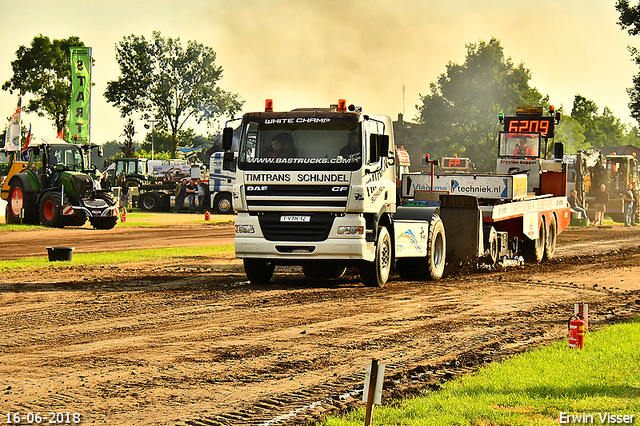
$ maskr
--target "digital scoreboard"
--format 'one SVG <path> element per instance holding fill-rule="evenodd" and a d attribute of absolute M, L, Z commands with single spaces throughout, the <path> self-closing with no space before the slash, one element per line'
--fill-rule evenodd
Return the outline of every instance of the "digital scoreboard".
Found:
<path fill-rule="evenodd" d="M 447 170 L 469 170 L 470 166 L 469 158 L 449 157 L 443 157 L 442 162 L 441 168 Z"/>
<path fill-rule="evenodd" d="M 555 117 L 527 116 L 519 116 L 517 117 L 504 117 L 504 131 L 511 133 L 535 133 L 539 132 L 543 137 L 548 137 L 553 138 L 554 136 Z"/>

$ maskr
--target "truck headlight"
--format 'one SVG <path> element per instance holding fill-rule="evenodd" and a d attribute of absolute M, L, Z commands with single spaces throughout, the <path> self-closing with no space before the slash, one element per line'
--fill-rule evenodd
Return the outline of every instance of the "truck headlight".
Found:
<path fill-rule="evenodd" d="M 240 234 L 251 234 L 255 233 L 254 226 L 252 225 L 235 225 L 235 233 Z"/>
<path fill-rule="evenodd" d="M 362 235 L 364 230 L 365 229 L 361 226 L 339 226 L 337 230 L 337 234 L 340 235 Z"/>

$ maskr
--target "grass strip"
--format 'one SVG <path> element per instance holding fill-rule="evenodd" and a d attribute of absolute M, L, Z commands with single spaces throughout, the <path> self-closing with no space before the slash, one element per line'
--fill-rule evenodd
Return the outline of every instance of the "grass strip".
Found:
<path fill-rule="evenodd" d="M 232 245 L 221 245 L 219 246 L 191 247 L 183 248 L 166 248 L 120 251 L 88 253 L 73 253 L 72 261 L 54 262 L 49 261 L 47 256 L 41 257 L 31 257 L 13 260 L 8 260 L 0 261 L 0 271 L 4 271 L 16 269 L 27 269 L 48 268 L 63 265 L 109 265 L 145 261 L 150 261 L 158 259 L 203 257 L 222 256 L 232 254 L 234 249 Z"/>
<path fill-rule="evenodd" d="M 443 384 L 441 390 L 428 392 L 423 396 L 397 402 L 388 406 L 374 408 L 373 425 L 436 426 L 488 426 L 576 424 L 640 424 L 640 356 L 637 351 L 640 340 L 640 319 L 636 318 L 630 322 L 607 327 L 596 332 L 587 333 L 584 350 L 569 350 L 567 340 L 525 353 L 501 363 L 492 364 L 472 374 Z M 352 426 L 364 424 L 364 409 L 360 408 L 344 416 L 328 418 L 319 424 L 326 426 Z"/>

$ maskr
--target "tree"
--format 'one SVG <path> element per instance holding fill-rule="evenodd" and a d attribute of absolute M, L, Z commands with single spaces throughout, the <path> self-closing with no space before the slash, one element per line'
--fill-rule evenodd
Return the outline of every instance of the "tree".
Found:
<path fill-rule="evenodd" d="M 435 158 L 456 154 L 470 158 L 481 170 L 491 170 L 495 167 L 497 131 L 499 130 L 498 114 L 501 112 L 514 114 L 516 106 L 531 106 L 548 105 L 548 98 L 542 96 L 538 90 L 529 86 L 530 72 L 522 63 L 516 67 L 510 58 L 506 58 L 499 40 L 493 38 L 488 42 L 482 42 L 466 45 L 467 52 L 464 64 L 447 63 L 447 72 L 439 76 L 437 82 L 430 84 L 430 95 L 421 96 L 422 105 L 417 106 L 420 114 L 418 120 L 422 125 L 425 151 Z"/>
<path fill-rule="evenodd" d="M 194 118 L 197 123 L 205 122 L 209 125 L 221 116 L 227 115 L 231 117 L 242 108 L 243 101 L 239 101 L 239 95 L 226 92 L 216 85 L 222 76 L 223 69 L 215 64 L 216 54 L 212 49 L 194 41 L 188 41 L 185 49 L 178 38 L 163 38 L 160 33 L 154 30 L 152 40 L 148 41 L 142 36 L 129 35 L 116 45 L 116 59 L 119 64 L 121 75 L 118 80 L 108 82 L 104 97 L 119 109 L 123 117 L 135 112 L 141 113 L 147 120 L 150 116 L 168 126 L 171 136 L 171 154 L 175 156 L 175 151 L 178 145 L 178 134 L 188 119 Z"/>
<path fill-rule="evenodd" d="M 571 118 L 577 122 L 583 129 L 584 144 L 581 148 L 611 146 L 620 145 L 622 140 L 625 139 L 625 128 L 620 119 L 614 116 L 610 108 L 604 107 L 602 115 L 598 115 L 598 107 L 595 102 L 577 94 L 574 98 L 573 109 L 572 107 Z"/>
<path fill-rule="evenodd" d="M 126 122 L 122 136 L 126 137 L 120 148 L 125 158 L 130 158 L 134 157 L 135 153 L 135 148 L 133 138 L 136 132 L 133 120 L 131 118 Z"/>
<path fill-rule="evenodd" d="M 620 14 L 620 18 L 618 22 L 622 29 L 627 30 L 629 35 L 635 36 L 640 34 L 640 4 L 633 6 L 630 5 L 628 0 L 618 0 L 615 7 Z M 630 114 L 636 121 L 640 122 L 640 73 L 634 76 L 632 80 L 633 86 L 626 90 L 630 97 L 630 101 L 628 105 L 630 110 Z M 636 64 L 640 65 L 640 51 L 634 47 L 629 47 L 629 50 Z"/>
<path fill-rule="evenodd" d="M 26 94 L 31 93 L 35 97 L 22 107 L 25 112 L 35 112 L 38 116 L 53 119 L 57 132 L 67 127 L 69 107 L 71 96 L 71 78 L 70 55 L 69 46 L 85 46 L 76 35 L 65 39 L 56 39 L 52 41 L 46 36 L 41 34 L 33 38 L 30 47 L 20 46 L 16 52 L 17 59 L 11 62 L 13 77 L 2 85 L 2 89 L 12 94 L 16 92 Z"/>

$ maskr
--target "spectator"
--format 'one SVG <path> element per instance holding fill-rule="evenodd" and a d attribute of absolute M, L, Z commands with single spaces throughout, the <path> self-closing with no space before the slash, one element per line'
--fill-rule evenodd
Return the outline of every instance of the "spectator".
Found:
<path fill-rule="evenodd" d="M 174 213 L 178 213 L 181 209 L 185 199 L 187 186 L 186 183 L 186 177 L 177 183 L 175 193 L 175 200 Z"/>
<path fill-rule="evenodd" d="M 108 172 L 105 171 L 102 175 L 101 179 L 100 180 L 100 185 L 103 190 L 108 190 L 112 187 L 111 186 L 108 176 Z"/>
<path fill-rule="evenodd" d="M 196 180 L 197 188 L 197 192 L 196 190 L 198 201 L 198 209 L 197 213 L 200 214 L 203 212 L 204 208 L 204 203 L 206 192 L 205 184 L 199 179 Z"/>
<path fill-rule="evenodd" d="M 128 186 L 126 180 L 126 178 L 123 174 L 120 179 L 121 195 L 122 208 L 129 210 L 131 209 L 131 205 Z"/>
<path fill-rule="evenodd" d="M 595 195 L 595 207 L 594 205 L 596 211 L 594 224 L 598 225 L 602 225 L 603 220 L 606 210 L 606 206 L 609 200 L 609 195 L 606 189 L 606 185 L 602 184 L 599 191 Z"/>
<path fill-rule="evenodd" d="M 626 190 L 622 195 L 624 203 L 624 226 L 629 227 L 635 220 L 635 216 L 632 210 L 634 202 L 634 196 L 631 182 L 629 183 Z"/>
<path fill-rule="evenodd" d="M 571 191 L 571 193 L 567 198 L 572 210 L 577 212 L 581 214 L 581 218 L 587 218 L 587 213 L 585 209 L 578 205 L 577 195 L 577 191 L 575 189 Z"/>
<path fill-rule="evenodd" d="M 638 208 L 640 200 L 640 194 L 638 190 L 638 186 L 637 182 L 634 182 L 632 186 L 632 190 L 634 198 L 634 201 L 632 205 L 632 217 L 631 224 L 632 226 L 636 226 L 636 220 L 638 216 Z"/>
<path fill-rule="evenodd" d="M 189 207 L 188 208 L 188 213 L 196 213 L 195 199 L 196 195 L 196 186 L 194 181 L 193 179 L 189 181 L 188 180 L 186 187 L 186 198 L 188 202 Z"/>

